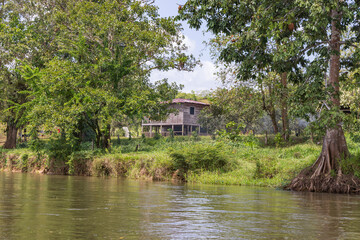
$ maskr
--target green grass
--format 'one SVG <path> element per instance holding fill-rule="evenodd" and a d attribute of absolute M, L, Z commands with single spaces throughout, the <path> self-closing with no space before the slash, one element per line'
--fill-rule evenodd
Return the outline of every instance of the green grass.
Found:
<path fill-rule="evenodd" d="M 249 146 L 242 144 L 223 143 L 222 148 L 218 150 L 227 157 L 227 164 L 223 167 L 215 171 L 211 171 L 202 169 L 191 169 L 185 175 L 185 179 L 189 182 L 194 182 L 210 184 L 269 186 L 276 187 L 282 185 L 290 180 L 304 168 L 312 164 L 316 159 L 321 150 L 320 146 L 308 143 L 304 143 L 282 148 L 269 147 L 255 146 Z M 125 175 L 128 177 L 139 178 L 142 167 L 147 168 L 147 172 L 151 173 L 155 171 L 159 168 L 164 168 L 174 171 L 174 161 L 169 155 L 170 152 L 176 151 L 182 153 L 197 151 L 197 149 L 207 146 L 211 146 L 219 144 L 208 137 L 204 137 L 199 141 L 193 141 L 188 137 L 177 137 L 173 140 L 163 138 L 158 140 L 150 139 L 131 139 L 133 140 L 122 139 L 120 145 L 113 146 L 113 153 L 100 158 L 108 158 L 112 156 L 113 161 L 135 160 L 133 161 L 147 164 L 141 165 L 137 164 L 133 164 L 131 170 Z M 133 152 L 140 143 L 137 153 Z M 172 174 L 167 174 L 166 180 L 170 178 Z"/>
<path fill-rule="evenodd" d="M 110 152 L 104 152 L 97 149 L 91 151 L 91 143 L 83 144 L 81 151 L 72 155 L 71 161 L 67 161 L 68 171 L 76 175 L 111 176 L 116 177 L 120 176 L 137 179 L 171 180 L 175 171 L 180 168 L 186 181 L 191 182 L 211 184 L 238 185 L 259 186 L 278 187 L 287 183 L 306 167 L 314 163 L 321 151 L 321 146 L 295 139 L 286 147 L 277 148 L 273 145 L 264 146 L 261 140 L 255 145 L 251 145 L 244 143 L 233 143 L 225 141 L 215 141 L 208 137 L 202 137 L 199 142 L 190 137 L 175 137 L 174 139 L 162 138 L 157 140 L 140 138 L 134 139 L 120 139 L 120 143 L 115 138 Z M 30 159 L 35 159 L 36 153 L 31 152 L 27 147 L 13 150 L 2 150 L 3 155 L 0 166 L 5 170 L 10 155 L 18 155 L 17 161 L 13 159 L 12 167 L 31 170 L 31 168 L 23 165 L 30 161 L 24 161 L 25 154 Z M 353 156 L 347 163 L 351 171 L 360 171 L 359 157 L 360 153 L 360 144 L 355 142 L 348 138 L 349 149 Z M 41 159 L 40 164 L 50 164 L 52 159 Z"/>
<path fill-rule="evenodd" d="M 228 149 L 227 153 L 230 159 L 228 169 L 228 171 L 221 171 L 211 172 L 207 171 L 191 172 L 187 174 L 187 180 L 191 182 L 197 182 L 211 184 L 243 185 L 262 186 L 268 186 L 275 187 L 283 185 L 289 181 L 304 168 L 311 165 L 316 159 L 321 150 L 321 147 L 313 144 L 299 144 L 299 145 L 281 148 L 264 148 L 260 147 L 256 148 L 238 147 Z"/>

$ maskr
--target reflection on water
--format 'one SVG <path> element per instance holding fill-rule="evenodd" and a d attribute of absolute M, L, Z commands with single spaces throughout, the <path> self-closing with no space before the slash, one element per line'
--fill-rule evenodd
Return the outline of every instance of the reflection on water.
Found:
<path fill-rule="evenodd" d="M 162 239 L 301 239 L 360 239 L 360 196 L 287 192 L 264 188 L 255 188 L 232 186 L 192 185 L 176 185 L 169 183 L 140 182 L 109 178 L 54 176 L 23 174 L 0 173 L 0 239 L 72 239 L 76 238 L 85 239 Z"/>

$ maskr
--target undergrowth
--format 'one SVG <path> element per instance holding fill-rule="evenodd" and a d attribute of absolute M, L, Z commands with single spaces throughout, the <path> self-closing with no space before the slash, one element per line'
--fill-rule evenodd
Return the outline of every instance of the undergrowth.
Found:
<path fill-rule="evenodd" d="M 286 184 L 302 170 L 313 163 L 321 152 L 321 146 L 311 143 L 304 142 L 286 146 L 279 144 L 273 138 L 271 146 L 265 146 L 260 138 L 251 135 L 242 137 L 234 141 L 223 139 L 213 140 L 209 137 L 183 137 L 176 137 L 138 138 L 114 140 L 110 151 L 103 151 L 99 149 L 92 149 L 92 143 L 82 143 L 77 151 L 72 152 L 67 148 L 49 146 L 50 141 L 42 144 L 40 149 L 33 151 L 29 148 L 21 148 L 13 150 L 1 150 L 0 168 L 5 169 L 10 167 L 25 172 L 30 172 L 35 169 L 45 169 L 61 174 L 125 177 L 158 180 L 172 180 L 176 174 L 180 175 L 188 182 L 194 182 L 212 184 L 246 185 L 278 187 Z M 348 144 L 352 157 L 342 162 L 342 168 L 344 172 L 354 174 L 360 178 L 360 157 L 359 144 L 349 139 Z M 62 168 L 58 172 L 50 168 Z"/>

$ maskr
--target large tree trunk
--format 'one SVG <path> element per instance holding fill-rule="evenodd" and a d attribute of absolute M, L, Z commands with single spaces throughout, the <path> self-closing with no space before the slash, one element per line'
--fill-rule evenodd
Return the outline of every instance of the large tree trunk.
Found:
<path fill-rule="evenodd" d="M 326 134 L 323 140 L 322 152 L 317 160 L 313 165 L 314 172 L 312 178 L 325 174 L 331 174 L 332 170 L 333 172 L 341 175 L 341 167 L 339 163 L 340 160 L 346 158 L 350 156 L 347 146 L 346 140 L 341 126 L 331 129 L 327 130 Z"/>
<path fill-rule="evenodd" d="M 343 131 L 340 125 L 331 129 L 327 129 L 326 134 L 323 140 L 323 146 L 322 151 L 320 156 L 314 165 L 314 172 L 313 177 L 318 176 L 322 174 L 329 174 L 333 170 L 338 171 L 341 175 L 341 170 L 339 167 L 339 162 L 342 158 L 346 158 L 350 156 L 347 146 Z M 332 10 L 331 16 L 333 20 L 332 21 L 331 36 L 330 47 L 332 54 L 330 58 L 330 71 L 329 82 L 332 88 L 331 100 L 333 105 L 339 109 L 340 109 L 339 84 L 340 62 L 340 49 L 341 31 L 336 27 L 341 18 L 341 13 L 336 10 Z"/>
<path fill-rule="evenodd" d="M 110 135 L 111 128 L 110 124 L 108 124 L 104 133 L 103 134 L 103 148 L 105 149 L 109 149 L 110 151 L 110 147 L 111 133 Z"/>
<path fill-rule="evenodd" d="M 110 143 L 111 137 L 110 133 L 111 129 L 111 125 L 109 124 L 107 125 L 105 130 L 102 130 L 99 125 L 100 124 L 96 123 L 96 132 L 95 130 L 96 136 L 96 144 L 97 148 L 108 149 L 110 149 Z"/>
<path fill-rule="evenodd" d="M 327 130 L 323 142 L 322 152 L 316 162 L 309 168 L 303 170 L 286 188 L 291 190 L 304 191 L 329 192 L 344 193 L 360 193 L 360 180 L 350 175 L 343 175 L 341 169 L 340 161 L 350 156 L 342 128 L 340 124 Z M 340 108 L 339 87 L 340 55 L 340 42 L 341 32 L 337 27 L 338 23 L 341 19 L 341 13 L 337 10 L 333 10 L 331 15 L 332 19 L 331 37 L 330 46 L 331 55 L 330 62 L 330 83 L 333 91 L 331 95 L 331 100 L 334 107 Z"/>
<path fill-rule="evenodd" d="M 11 121 L 7 123 L 6 134 L 7 132 L 6 139 L 5 143 L 3 147 L 6 149 L 12 149 L 16 148 L 17 133 L 18 129 L 16 126 L 16 123 L 15 123 Z"/>
<path fill-rule="evenodd" d="M 273 109 L 269 112 L 269 115 L 271 119 L 273 126 L 274 134 L 277 134 L 278 133 L 278 129 L 276 117 L 276 113 L 275 108 L 271 108 Z"/>
<path fill-rule="evenodd" d="M 278 132 L 278 128 L 276 118 L 276 113 L 275 108 L 273 103 L 272 98 L 273 91 L 271 86 L 269 83 L 268 88 L 270 98 L 269 103 L 268 105 L 266 102 L 266 97 L 262 87 L 261 88 L 262 94 L 263 108 L 268 114 L 271 119 L 273 127 L 274 133 L 275 134 L 279 133 Z"/>
<path fill-rule="evenodd" d="M 281 107 L 282 125 L 282 135 L 284 140 L 287 141 L 289 140 L 289 123 L 288 118 L 287 101 L 288 97 L 287 82 L 287 73 L 285 72 L 283 73 L 281 73 L 282 93 L 281 91 Z"/>

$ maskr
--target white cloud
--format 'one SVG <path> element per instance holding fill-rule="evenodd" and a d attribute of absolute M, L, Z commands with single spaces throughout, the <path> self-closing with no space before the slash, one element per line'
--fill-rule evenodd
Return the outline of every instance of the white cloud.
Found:
<path fill-rule="evenodd" d="M 188 37 L 189 36 L 184 35 L 184 37 L 185 37 L 183 42 L 188 48 L 188 50 L 187 51 L 191 53 L 193 53 L 196 49 L 196 41 L 193 40 Z"/>
<path fill-rule="evenodd" d="M 208 61 L 203 61 L 201 66 L 196 67 L 193 72 L 188 72 L 175 70 L 167 71 L 169 72 L 154 71 L 151 76 L 151 81 L 154 82 L 161 79 L 167 78 L 170 82 L 174 82 L 184 85 L 184 87 L 182 91 L 187 92 L 203 90 L 208 90 L 213 89 L 220 85 L 219 81 L 216 80 L 216 76 L 214 75 L 216 72 L 216 67 L 212 62 Z"/>

